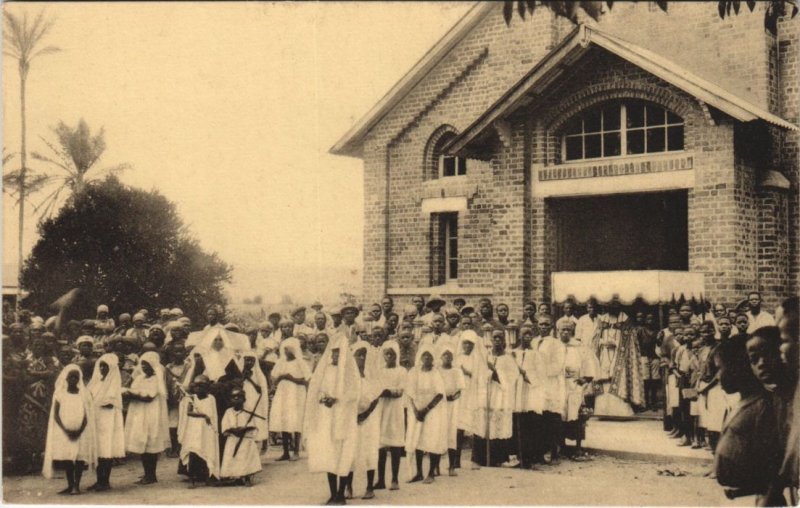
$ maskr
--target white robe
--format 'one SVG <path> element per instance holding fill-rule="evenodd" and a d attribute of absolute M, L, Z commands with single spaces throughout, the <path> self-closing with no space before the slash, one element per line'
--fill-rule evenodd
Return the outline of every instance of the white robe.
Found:
<path fill-rule="evenodd" d="M 404 446 L 405 440 L 405 396 L 397 398 L 389 398 L 383 397 L 380 402 L 381 408 L 380 443 L 380 447 L 400 447 Z M 381 374 L 381 382 L 383 389 L 396 390 L 404 390 L 406 385 L 407 371 L 398 365 L 394 368 L 383 368 Z"/>
<path fill-rule="evenodd" d="M 271 413 L 270 428 L 273 432 L 302 432 L 307 388 L 287 380 L 282 380 L 277 386 L 272 403 Z M 300 356 L 289 362 L 283 356 L 275 366 L 272 372 L 273 379 L 285 374 L 293 375 L 293 377 L 308 380 L 310 376 L 309 368 Z"/>
<path fill-rule="evenodd" d="M 183 398 L 180 403 L 181 425 L 178 430 L 178 438 L 181 445 L 180 460 L 187 467 L 189 463 L 189 454 L 193 453 L 205 461 L 209 471 L 209 475 L 220 479 L 219 442 L 218 418 L 215 398 L 211 395 L 207 395 L 204 399 L 194 396 Z M 204 414 L 210 417 L 210 423 L 206 422 L 204 418 L 189 416 L 190 411 Z"/>
<path fill-rule="evenodd" d="M 236 436 L 228 436 L 225 442 L 220 474 L 224 478 L 238 478 L 259 472 L 262 468 L 259 453 L 258 430 L 249 430 L 245 435 L 235 456 L 234 451 L 239 440 Z M 251 415 L 244 411 L 239 411 L 230 407 L 225 413 L 221 424 L 223 432 L 235 427 L 255 426 L 253 422 L 256 418 L 250 419 Z"/>
<path fill-rule="evenodd" d="M 348 371 L 337 377 L 339 369 L 326 361 L 329 357 L 327 350 L 314 375 L 320 385 L 317 391 L 309 393 L 308 404 L 317 406 L 307 412 L 315 415 L 306 422 L 304 435 L 307 441 L 309 472 L 328 472 L 340 476 L 347 476 L 353 469 L 358 441 L 357 416 L 357 403 L 359 396 L 359 384 L 357 380 L 358 373 L 355 365 L 341 366 Z M 332 397 L 337 399 L 336 403 L 330 408 L 319 402 L 322 397 Z M 340 356 L 340 362 L 355 362 L 345 357 L 349 356 L 346 352 Z"/>
<path fill-rule="evenodd" d="M 480 392 L 474 413 L 474 433 L 481 437 L 491 439 L 507 439 L 512 437 L 513 425 L 513 414 L 516 391 L 516 383 L 519 376 L 519 370 L 513 358 L 508 353 L 501 356 L 490 356 L 488 360 L 494 364 L 499 382 L 492 379 L 492 372 L 483 367 L 484 375 L 478 378 Z"/>
<path fill-rule="evenodd" d="M 44 477 L 49 479 L 53 477 L 53 462 L 58 460 L 71 461 L 83 461 L 91 468 L 95 467 L 97 462 L 95 424 L 91 395 L 84 386 L 81 370 L 77 365 L 71 364 L 61 371 L 55 383 L 54 393 L 49 415 L 42 473 Z M 55 421 L 55 407 L 58 402 L 60 407 L 59 413 L 63 426 L 70 430 L 79 430 L 85 417 L 87 422 L 79 438 L 75 441 L 70 440 L 62 429 Z M 66 378 L 70 371 L 77 371 L 79 376 L 77 393 L 68 393 Z"/>
<path fill-rule="evenodd" d="M 409 376 L 405 393 L 408 398 L 409 409 L 408 414 L 408 429 L 406 439 L 406 449 L 408 453 L 417 450 L 433 454 L 444 454 L 447 450 L 447 418 L 444 395 L 444 383 L 438 371 L 434 368 L 429 371 L 423 371 L 420 365 L 409 371 Z M 442 395 L 442 400 L 431 410 L 427 414 L 422 422 L 417 419 L 411 406 L 412 402 L 419 411 L 424 408 L 438 395 Z"/>
<path fill-rule="evenodd" d="M 367 418 L 358 424 L 358 440 L 356 457 L 353 470 L 359 472 L 377 469 L 378 455 L 380 446 L 381 414 L 381 406 L 380 401 Z M 358 414 L 367 410 L 373 401 L 379 398 L 383 389 L 378 380 L 371 380 L 367 378 L 361 378 L 360 396 L 358 402 Z"/>
<path fill-rule="evenodd" d="M 154 397 L 150 402 L 130 400 L 125 424 L 125 437 L 126 451 L 134 453 L 158 453 L 168 448 L 170 443 L 167 420 L 165 394 L 161 393 L 159 386 L 158 371 L 154 375 L 147 377 L 142 374 L 134 377 L 130 390 L 140 395 Z"/>
<path fill-rule="evenodd" d="M 578 420 L 580 408 L 584 400 L 584 386 L 576 383 L 579 378 L 589 377 L 593 378 L 597 376 L 596 367 L 596 359 L 591 351 L 585 347 L 577 340 L 573 340 L 566 346 L 564 364 L 565 374 L 565 382 L 566 398 L 562 415 L 563 421 L 574 421 Z"/>
<path fill-rule="evenodd" d="M 452 396 L 459 391 L 459 397 L 455 400 L 449 402 L 446 398 L 441 402 L 445 404 L 446 433 L 447 449 L 457 449 L 457 434 L 459 419 L 459 410 L 462 398 L 464 394 L 465 382 L 463 374 L 460 368 L 454 367 L 447 369 L 439 367 L 438 370 L 443 380 L 445 393 L 446 396 Z"/>
<path fill-rule="evenodd" d="M 105 354 L 96 362 L 92 378 L 88 385 L 88 389 L 92 395 L 94 410 L 97 445 L 97 457 L 102 458 L 121 458 L 125 456 L 125 445 L 124 424 L 122 412 L 121 381 L 117 356 L 113 354 Z M 99 368 L 101 363 L 108 365 L 110 369 L 103 380 Z M 109 405 L 113 407 L 103 407 Z"/>
<path fill-rule="evenodd" d="M 518 367 L 523 370 L 528 378 L 529 383 L 520 375 L 516 382 L 514 413 L 533 412 L 541 415 L 544 409 L 545 401 L 545 395 L 543 375 L 544 368 L 538 348 L 541 339 L 531 343 L 531 349 L 516 349 L 511 352 Z"/>

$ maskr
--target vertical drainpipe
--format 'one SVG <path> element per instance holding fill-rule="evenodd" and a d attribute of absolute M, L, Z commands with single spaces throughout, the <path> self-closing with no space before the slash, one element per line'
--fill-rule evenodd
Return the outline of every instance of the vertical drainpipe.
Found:
<path fill-rule="evenodd" d="M 383 212 L 384 220 L 384 243 L 385 253 L 383 294 L 388 293 L 389 271 L 389 266 L 391 258 L 390 253 L 390 227 L 389 223 L 390 213 L 390 206 L 389 202 L 390 194 L 390 183 L 391 149 L 393 140 L 386 145 L 385 164 L 385 173 L 384 208 Z"/>

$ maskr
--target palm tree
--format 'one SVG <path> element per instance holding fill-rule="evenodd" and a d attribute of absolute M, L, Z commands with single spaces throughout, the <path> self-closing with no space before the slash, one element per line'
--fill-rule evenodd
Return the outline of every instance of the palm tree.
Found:
<path fill-rule="evenodd" d="M 31 154 L 34 159 L 47 163 L 57 169 L 56 173 L 47 176 L 48 182 L 57 182 L 56 188 L 36 207 L 36 211 L 42 210 L 42 216 L 48 216 L 58 209 L 59 199 L 66 190 L 72 196 L 79 195 L 92 183 L 109 174 L 116 174 L 131 167 L 127 164 L 120 164 L 93 171 L 93 175 L 88 175 L 96 166 L 106 149 L 106 145 L 103 128 L 94 137 L 85 119 L 80 119 L 76 127 L 72 128 L 61 121 L 52 130 L 58 140 L 55 144 L 44 138 L 41 138 L 53 154 L 49 156 L 36 152 Z"/>
<path fill-rule="evenodd" d="M 20 81 L 21 121 L 21 141 L 20 160 L 21 164 L 18 177 L 19 207 L 19 216 L 18 259 L 19 263 L 17 308 L 21 300 L 22 292 L 21 278 L 23 263 L 23 240 L 25 195 L 27 190 L 26 173 L 27 169 L 26 132 L 26 84 L 31 64 L 36 57 L 54 53 L 60 50 L 56 46 L 50 46 L 40 47 L 44 38 L 52 28 L 54 21 L 50 19 L 46 19 L 42 10 L 30 21 L 26 12 L 21 18 L 11 13 L 6 9 L 4 13 L 5 28 L 4 33 L 4 54 L 18 60 Z"/>

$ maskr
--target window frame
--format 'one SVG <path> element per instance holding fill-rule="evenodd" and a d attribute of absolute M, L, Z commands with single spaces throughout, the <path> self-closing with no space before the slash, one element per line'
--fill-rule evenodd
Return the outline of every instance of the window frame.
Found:
<path fill-rule="evenodd" d="M 604 113 L 603 108 L 607 107 L 608 103 L 601 103 L 585 109 L 576 114 L 565 123 L 560 136 L 561 146 L 561 163 L 578 163 L 584 161 L 588 161 L 657 155 L 669 153 L 676 153 L 685 151 L 685 139 L 682 140 L 681 149 L 669 150 L 669 131 L 671 127 L 682 127 L 684 138 L 686 123 L 682 116 L 661 105 L 650 101 L 642 100 L 639 101 L 644 109 L 643 116 L 643 125 L 639 127 L 628 127 L 628 107 L 633 101 L 620 101 L 616 104 L 619 108 L 619 128 L 606 130 L 602 119 L 600 129 L 589 133 L 585 132 L 585 114 L 594 109 L 600 109 L 601 119 Z M 647 151 L 647 131 L 655 129 L 664 129 L 664 151 Z M 620 133 L 620 155 L 611 155 L 607 156 L 604 154 L 605 134 Z M 639 131 L 643 132 L 644 151 L 640 153 L 628 153 L 628 132 Z M 600 157 L 585 157 L 586 151 L 586 139 L 588 135 L 600 135 Z M 581 158 L 567 159 L 567 138 L 576 138 L 581 137 Z M 657 107 L 664 111 L 664 123 L 648 125 L 647 120 L 647 107 Z M 581 132 L 576 134 L 567 134 L 563 132 L 572 120 L 581 120 Z M 670 122 L 669 116 L 671 114 L 680 117 L 680 122 Z"/>
<path fill-rule="evenodd" d="M 461 157 L 443 154 L 439 154 L 438 161 L 438 179 L 461 176 L 465 176 L 467 169 L 466 159 Z M 454 174 L 450 175 L 445 175 L 445 161 L 452 160 L 454 164 Z"/>
<path fill-rule="evenodd" d="M 444 244 L 443 254 L 444 256 L 444 278 L 445 283 L 459 280 L 458 279 L 459 266 L 458 249 L 459 238 L 458 231 L 458 213 L 446 213 L 442 215 L 442 220 Z M 453 254 L 451 246 L 451 240 L 455 242 L 456 247 L 455 257 Z M 451 263 L 455 263 L 455 275 L 454 277 Z"/>

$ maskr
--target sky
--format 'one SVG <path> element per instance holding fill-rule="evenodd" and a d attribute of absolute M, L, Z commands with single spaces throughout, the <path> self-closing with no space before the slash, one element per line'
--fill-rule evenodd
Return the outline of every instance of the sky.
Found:
<path fill-rule="evenodd" d="M 59 120 L 74 126 L 83 117 L 93 130 L 104 127 L 108 148 L 98 168 L 124 163 L 133 166 L 120 177 L 126 184 L 145 189 L 155 189 L 177 204 L 179 213 L 203 246 L 234 266 L 234 280 L 229 289 L 232 301 L 261 294 L 268 303 L 287 293 L 302 298 L 326 297 L 342 287 L 358 293 L 361 281 L 363 220 L 363 165 L 359 159 L 330 155 L 327 150 L 374 105 L 472 5 L 465 2 L 138 3 L 15 3 L 2 6 L 12 13 L 33 15 L 42 9 L 56 21 L 44 44 L 60 46 L 61 52 L 34 60 L 27 86 L 28 151 L 47 151 L 42 138 L 54 140 L 51 129 Z M 19 87 L 16 61 L 3 56 L 3 142 L 7 152 L 18 152 L 20 133 Z M 3 212 L 3 266 L 17 262 L 17 207 L 4 195 Z M 23 246 L 27 256 L 36 240 L 35 215 L 27 215 Z M 19 156 L 9 162 L 8 169 L 18 169 Z M 30 168 L 46 169 L 29 160 Z"/>

